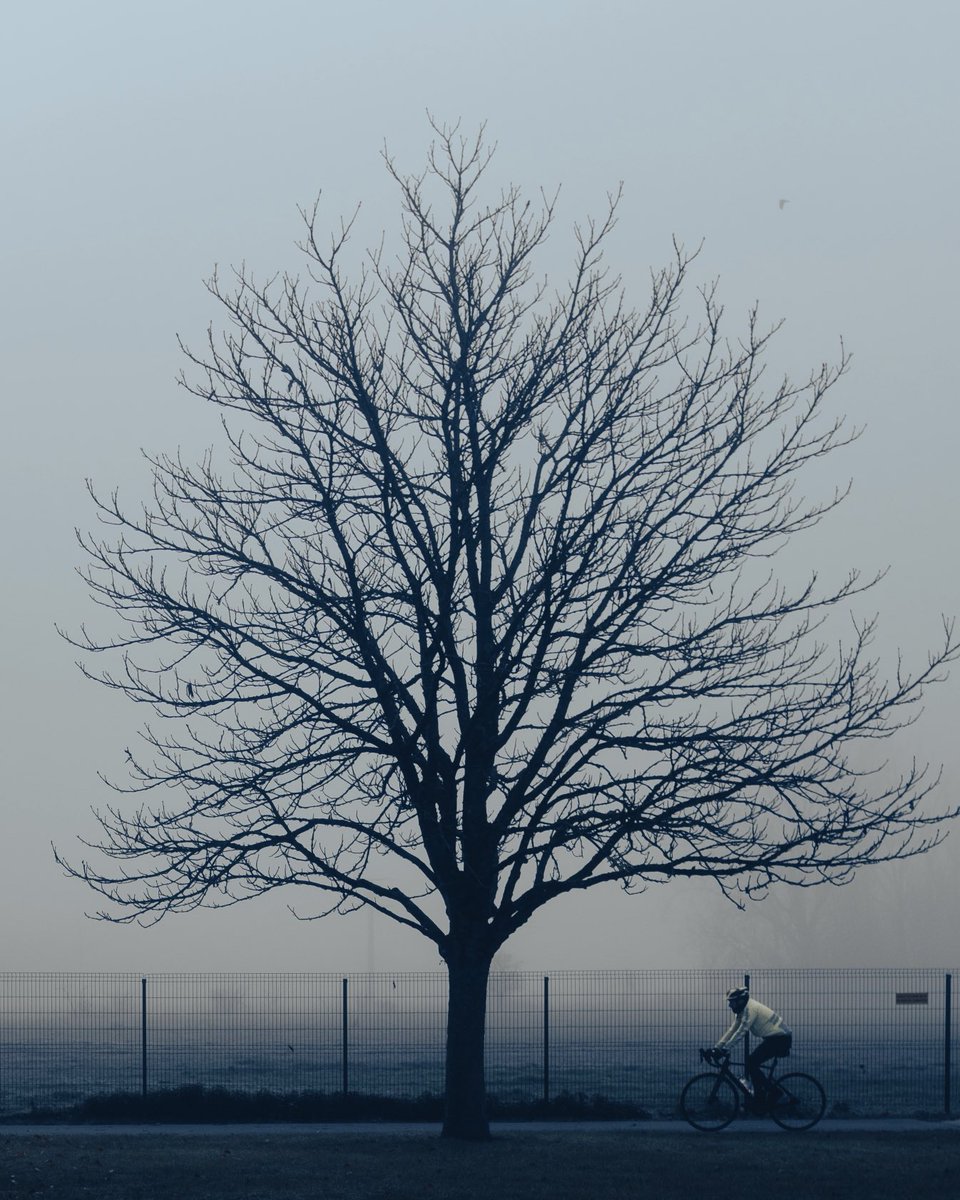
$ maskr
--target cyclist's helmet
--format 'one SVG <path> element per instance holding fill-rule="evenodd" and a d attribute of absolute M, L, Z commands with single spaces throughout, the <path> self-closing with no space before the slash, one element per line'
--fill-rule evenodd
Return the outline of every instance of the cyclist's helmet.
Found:
<path fill-rule="evenodd" d="M 726 998 L 729 1005 L 735 1012 L 740 1012 L 745 1006 L 749 998 L 749 992 L 747 988 L 743 987 L 737 987 L 728 991 Z"/>

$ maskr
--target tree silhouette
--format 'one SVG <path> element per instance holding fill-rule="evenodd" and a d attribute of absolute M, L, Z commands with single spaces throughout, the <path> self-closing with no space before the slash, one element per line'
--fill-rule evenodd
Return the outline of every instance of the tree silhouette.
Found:
<path fill-rule="evenodd" d="M 572 275 L 554 292 L 534 272 L 554 211 L 549 198 L 531 206 L 514 187 L 483 201 L 490 149 L 440 127 L 424 174 L 407 178 L 384 156 L 403 202 L 400 252 L 373 251 L 351 281 L 342 265 L 352 222 L 323 242 L 315 210 L 304 213 L 306 274 L 258 282 L 244 269 L 208 284 L 227 320 L 200 355 L 187 350 L 189 391 L 224 410 L 222 458 L 153 457 L 153 500 L 139 511 L 94 495 L 107 533 L 82 537 L 93 596 L 112 613 L 116 637 L 82 632 L 75 643 L 115 657 L 96 678 L 172 720 L 146 731 L 122 790 L 145 795 L 100 813 L 103 859 L 64 865 L 110 900 L 109 919 L 144 920 L 298 884 L 329 898 L 322 912 L 368 905 L 435 942 L 449 972 L 445 1134 L 485 1138 L 483 1054 L 486 986 L 492 955 L 545 904 L 571 890 L 708 875 L 730 894 L 757 894 L 772 883 L 844 878 L 862 864 L 921 852 L 938 838 L 925 770 L 913 768 L 891 785 L 849 766 L 847 748 L 862 739 L 883 738 L 912 718 L 923 688 L 956 652 L 951 632 L 921 670 L 883 683 L 869 653 L 873 622 L 853 624 L 849 644 L 833 651 L 816 639 L 818 624 L 870 584 L 854 575 L 828 589 L 813 577 L 791 591 L 767 564 L 787 537 L 815 524 L 841 497 L 813 504 L 794 496 L 795 473 L 849 439 L 841 421 L 824 416 L 827 394 L 847 365 L 822 366 L 801 384 L 766 385 L 762 365 L 771 335 L 751 312 L 742 339 L 726 342 L 714 289 L 700 290 L 696 324 L 684 318 L 680 298 L 693 258 L 679 246 L 636 311 L 603 261 L 616 207 L 577 230 Z"/>

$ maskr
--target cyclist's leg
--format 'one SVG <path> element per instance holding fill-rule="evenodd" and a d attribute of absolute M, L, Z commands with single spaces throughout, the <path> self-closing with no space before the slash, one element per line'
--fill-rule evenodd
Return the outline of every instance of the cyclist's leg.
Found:
<path fill-rule="evenodd" d="M 789 1052 L 791 1039 L 787 1035 L 778 1034 L 763 1039 L 748 1057 L 746 1066 L 748 1075 L 753 1085 L 754 1094 L 758 1101 L 764 1100 L 766 1092 L 766 1076 L 759 1068 L 770 1059 L 783 1056 Z"/>

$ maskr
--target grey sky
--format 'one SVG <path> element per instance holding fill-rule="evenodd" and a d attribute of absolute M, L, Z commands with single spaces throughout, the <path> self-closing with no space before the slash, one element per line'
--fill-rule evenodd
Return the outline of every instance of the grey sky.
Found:
<path fill-rule="evenodd" d="M 648 269 L 669 259 L 673 234 L 691 246 L 705 238 L 699 277 L 718 280 L 733 335 L 756 298 L 767 320 L 786 319 L 769 367 L 798 374 L 837 354 L 841 334 L 855 359 L 836 396 L 865 437 L 829 464 L 829 476 L 854 485 L 842 512 L 790 549 L 797 563 L 840 574 L 850 563 L 891 571 L 861 611 L 881 613 L 881 653 L 889 667 L 900 645 L 911 661 L 937 640 L 940 613 L 960 613 L 957 446 L 960 420 L 954 362 L 958 267 L 958 7 L 951 2 L 699 2 L 360 0 L 348 5 L 320 0 L 37 3 L 7 13 L 0 65 L 4 181 L 2 190 L 3 600 L 0 954 L 4 969 L 345 969 L 435 965 L 431 947 L 362 918 L 298 925 L 277 896 L 227 911 L 177 918 L 149 931 L 98 925 L 81 916 L 96 898 L 59 874 L 48 847 L 95 831 L 88 809 L 110 799 L 95 772 L 117 768 L 143 714 L 83 680 L 53 627 L 89 617 L 71 529 L 93 522 L 83 478 L 120 486 L 131 500 L 146 488 L 139 447 L 199 453 L 216 435 L 215 419 L 177 388 L 177 331 L 196 344 L 219 315 L 201 283 L 215 265 L 246 260 L 255 270 L 297 269 L 298 206 L 321 194 L 321 225 L 362 203 L 361 235 L 370 241 L 395 228 L 398 201 L 378 156 L 384 139 L 403 167 L 420 168 L 430 137 L 425 110 L 473 129 L 483 119 L 499 149 L 489 178 L 562 193 L 555 236 L 543 267 L 562 279 L 572 222 L 603 207 L 606 190 L 625 184 L 614 262 L 642 302 Z M 507 948 L 526 967 L 691 965 L 743 959 L 752 938 L 767 963 L 788 940 L 785 924 L 724 911 L 706 889 L 667 887 L 637 899 L 598 895 L 564 901 Z M 820 943 L 794 952 L 813 961 L 958 963 L 960 829 L 951 846 L 819 900 Z M 945 764 L 945 795 L 957 795 L 960 765 L 956 732 L 960 671 L 931 695 L 924 721 L 897 741 L 894 761 L 927 756 Z"/>

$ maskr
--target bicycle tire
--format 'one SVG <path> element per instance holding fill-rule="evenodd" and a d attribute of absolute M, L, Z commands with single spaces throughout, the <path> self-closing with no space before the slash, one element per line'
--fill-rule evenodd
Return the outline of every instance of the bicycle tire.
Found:
<path fill-rule="evenodd" d="M 769 1111 L 770 1117 L 782 1128 L 793 1131 L 802 1131 L 810 1128 L 820 1121 L 826 1109 L 826 1098 L 823 1088 L 815 1078 L 805 1073 L 795 1072 L 778 1077 L 773 1083 L 785 1094 L 777 1099 Z"/>
<path fill-rule="evenodd" d="M 735 1086 L 722 1075 L 715 1073 L 703 1073 L 691 1078 L 683 1088 L 680 1098 L 680 1110 L 685 1120 L 696 1129 L 708 1132 L 723 1129 L 733 1121 L 739 1112 L 739 1097 Z"/>

